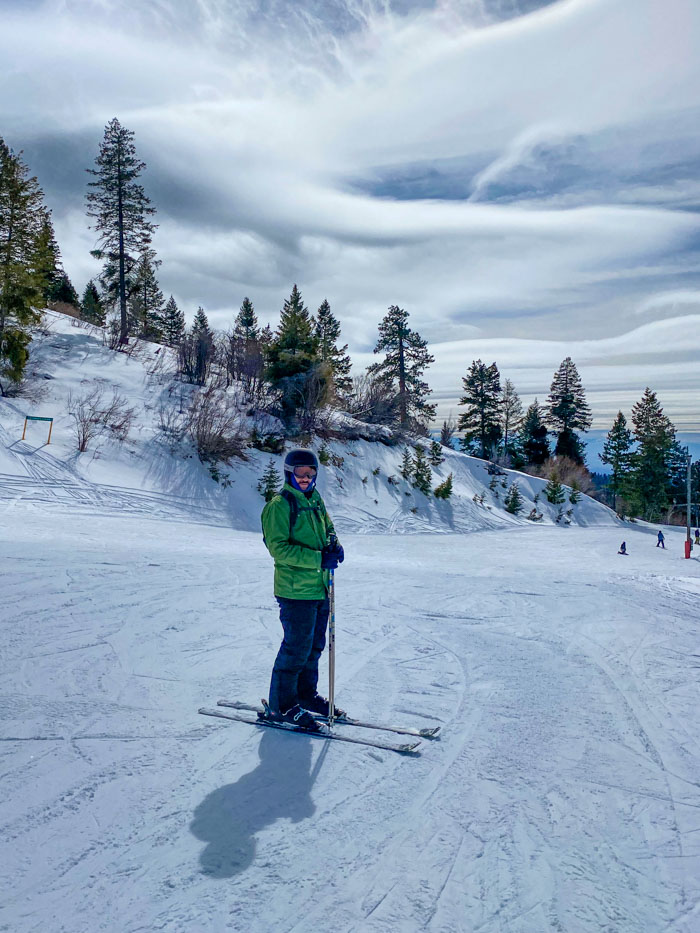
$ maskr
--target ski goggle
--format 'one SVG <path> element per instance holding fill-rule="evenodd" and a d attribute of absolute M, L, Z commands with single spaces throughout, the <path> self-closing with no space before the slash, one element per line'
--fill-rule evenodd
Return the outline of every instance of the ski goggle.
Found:
<path fill-rule="evenodd" d="M 294 476 L 298 479 L 313 479 L 317 474 L 316 469 L 310 466 L 298 466 L 293 469 Z"/>

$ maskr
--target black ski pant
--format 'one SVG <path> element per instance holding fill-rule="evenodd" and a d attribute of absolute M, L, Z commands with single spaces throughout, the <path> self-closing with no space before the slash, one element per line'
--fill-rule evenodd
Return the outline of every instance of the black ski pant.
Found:
<path fill-rule="evenodd" d="M 319 659 L 325 647 L 329 610 L 329 600 L 300 600 L 276 597 L 280 608 L 280 619 L 284 632 L 284 637 L 275 661 L 270 684 L 269 703 L 273 712 L 285 712 L 298 703 L 303 706 L 305 700 L 310 700 L 317 693 Z"/>

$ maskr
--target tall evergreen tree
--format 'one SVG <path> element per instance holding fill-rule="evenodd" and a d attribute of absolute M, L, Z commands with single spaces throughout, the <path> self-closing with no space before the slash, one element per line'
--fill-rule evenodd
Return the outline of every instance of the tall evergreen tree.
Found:
<path fill-rule="evenodd" d="M 55 236 L 50 211 L 44 208 L 41 212 L 41 218 L 34 245 L 34 260 L 33 264 L 42 282 L 42 300 L 45 307 L 51 301 L 58 300 L 55 296 L 60 276 L 62 272 L 60 251 Z"/>
<path fill-rule="evenodd" d="M 120 344 L 128 341 L 127 301 L 131 288 L 130 276 L 140 257 L 149 247 L 156 226 L 148 219 L 155 211 L 138 180 L 147 165 L 137 158 L 133 139 L 135 134 L 122 126 L 114 117 L 107 125 L 96 161 L 97 169 L 86 170 L 95 178 L 88 185 L 92 190 L 87 193 L 88 216 L 94 219 L 94 228 L 98 237 L 98 244 L 92 255 L 105 261 L 102 278 L 107 293 L 118 303 L 120 311 Z"/>
<path fill-rule="evenodd" d="M 547 404 L 547 415 L 550 427 L 558 434 L 555 455 L 569 457 L 582 465 L 584 461 L 584 445 L 577 435 L 576 430 L 587 431 L 592 421 L 591 412 L 585 398 L 585 393 L 576 366 L 568 356 L 563 360 L 553 378 Z"/>
<path fill-rule="evenodd" d="M 15 155 L 0 137 L 0 394 L 5 395 L 9 390 L 9 383 L 20 383 L 29 355 L 28 347 L 31 340 L 31 326 L 39 320 L 39 314 L 35 309 L 42 306 L 42 294 L 46 283 L 40 269 L 37 241 L 46 213 L 43 203 L 43 194 L 36 178 L 28 174 L 29 170 L 21 158 L 21 153 Z"/>
<path fill-rule="evenodd" d="M 324 299 L 317 312 L 315 320 L 315 333 L 319 347 L 319 359 L 330 367 L 335 395 L 339 398 L 346 398 L 352 390 L 352 380 L 350 376 L 351 360 L 347 353 L 348 345 L 339 348 L 338 343 L 341 331 L 339 322 L 332 313 L 328 300 Z"/>
<path fill-rule="evenodd" d="M 613 506 L 617 509 L 617 497 L 624 493 L 625 486 L 629 484 L 630 478 L 629 474 L 633 459 L 632 448 L 632 433 L 628 428 L 625 416 L 620 410 L 607 436 L 603 447 L 603 451 L 599 456 L 600 460 L 611 467 L 611 473 L 608 487 L 613 496 Z"/>
<path fill-rule="evenodd" d="M 104 327 L 106 320 L 106 313 L 102 303 L 100 295 L 93 279 L 91 279 L 86 285 L 80 305 L 82 319 L 94 325 Z"/>
<path fill-rule="evenodd" d="M 477 455 L 484 459 L 490 459 L 502 436 L 501 419 L 501 393 L 500 376 L 496 363 L 486 366 L 480 359 L 472 362 L 466 377 L 462 378 L 464 393 L 459 404 L 466 407 L 466 411 L 459 417 L 458 428 L 463 431 L 462 447 L 466 451 L 477 450 Z"/>
<path fill-rule="evenodd" d="M 435 359 L 427 350 L 427 342 L 407 325 L 409 314 L 404 310 L 395 305 L 389 307 L 387 314 L 379 325 L 379 337 L 373 352 L 386 354 L 384 360 L 369 367 L 367 372 L 394 391 L 399 425 L 404 430 L 426 431 L 429 422 L 435 415 L 436 405 L 428 403 L 427 398 L 432 392 L 422 378 L 424 371 Z"/>
<path fill-rule="evenodd" d="M 156 259 L 154 250 L 147 249 L 142 254 L 134 270 L 132 285 L 128 303 L 130 330 L 136 333 L 142 339 L 156 341 L 162 339 L 163 315 L 165 302 L 156 277 L 156 269 L 161 263 Z"/>
<path fill-rule="evenodd" d="M 204 309 L 200 306 L 196 312 L 192 326 L 185 334 L 178 348 L 181 373 L 187 381 L 201 386 L 205 385 L 209 376 L 215 355 L 215 347 L 214 334 L 210 327 Z"/>
<path fill-rule="evenodd" d="M 75 309 L 80 309 L 80 300 L 78 294 L 66 272 L 61 270 L 51 293 L 50 301 L 55 302 L 60 302 L 72 305 Z"/>
<path fill-rule="evenodd" d="M 523 409 L 522 404 L 514 385 L 510 379 L 506 378 L 501 393 L 501 424 L 503 439 L 503 452 L 506 457 L 511 455 L 514 439 L 522 424 L 523 418 Z"/>
<path fill-rule="evenodd" d="M 176 347 L 179 345 L 183 338 L 185 330 L 185 318 L 184 313 L 178 306 L 172 294 L 166 304 L 162 316 L 162 339 L 167 346 Z"/>
<path fill-rule="evenodd" d="M 254 307 L 249 298 L 245 297 L 235 320 L 233 330 L 226 334 L 224 342 L 224 357 L 228 381 L 241 380 L 247 398 L 253 401 L 261 388 L 264 365 L 263 346 L 261 340 L 261 333 Z"/>
<path fill-rule="evenodd" d="M 265 349 L 267 364 L 265 374 L 272 387 L 278 394 L 283 419 L 290 424 L 296 417 L 298 412 L 304 412 L 304 421 L 313 416 L 313 412 L 325 402 L 330 384 L 330 369 L 318 359 L 318 339 L 314 332 L 313 320 L 295 283 L 289 299 L 285 300 L 280 317 L 280 323 L 274 338 Z"/>
<path fill-rule="evenodd" d="M 248 297 L 244 297 L 243 301 L 238 314 L 234 323 L 234 333 L 236 337 L 246 342 L 259 340 L 260 336 L 260 330 L 256 314 L 252 303 Z"/>
<path fill-rule="evenodd" d="M 672 466 L 677 446 L 674 426 L 663 411 L 655 393 L 647 386 L 641 400 L 632 407 L 632 420 L 637 448 L 632 457 L 632 480 L 629 496 L 636 512 L 648 521 L 657 520 L 668 505 L 668 488 L 671 481 Z"/>
<path fill-rule="evenodd" d="M 520 439 L 524 457 L 527 464 L 542 465 L 550 456 L 550 450 L 548 440 L 548 431 L 543 418 L 543 412 L 536 398 L 528 408 L 524 418 L 520 433 Z"/>

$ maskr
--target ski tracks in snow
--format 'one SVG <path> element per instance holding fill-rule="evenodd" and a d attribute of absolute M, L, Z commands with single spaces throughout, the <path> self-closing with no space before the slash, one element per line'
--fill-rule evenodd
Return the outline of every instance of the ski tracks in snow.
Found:
<path fill-rule="evenodd" d="M 424 741 L 417 759 L 226 724 L 201 725 L 195 709 L 221 695 L 255 700 L 264 693 L 281 633 L 270 589 L 271 568 L 258 537 L 211 528 L 105 521 L 46 541 L 46 522 L 26 514 L 27 538 L 5 560 L 4 605 L 11 617 L 4 657 L 3 715 L 7 741 L 0 743 L 5 800 L 0 806 L 4 864 L 14 868 L 5 914 L 14 933 L 50 928 L 60 933 L 118 929 L 258 933 L 385 933 L 425 931 L 432 933 L 638 933 L 694 933 L 700 894 L 700 835 L 697 633 L 691 614 L 692 581 L 680 592 L 658 580 L 625 578 L 561 563 L 558 529 L 517 536 L 508 561 L 502 560 L 503 535 L 407 537 L 359 536 L 346 542 L 348 559 L 338 574 L 338 702 L 356 715 L 421 725 L 441 722 L 440 740 Z M 578 544 L 590 551 L 617 531 L 576 531 Z"/>

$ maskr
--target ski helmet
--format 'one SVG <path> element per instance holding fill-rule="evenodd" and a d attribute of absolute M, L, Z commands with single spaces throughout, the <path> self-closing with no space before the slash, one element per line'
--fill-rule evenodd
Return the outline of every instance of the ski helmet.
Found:
<path fill-rule="evenodd" d="M 297 448 L 289 451 L 285 457 L 284 464 L 284 468 L 285 480 L 296 489 L 300 488 L 295 480 L 293 471 L 296 466 L 308 466 L 314 468 L 318 473 L 319 465 L 318 460 L 315 454 L 312 450 Z M 312 489 L 315 485 L 315 477 L 309 488 Z"/>

